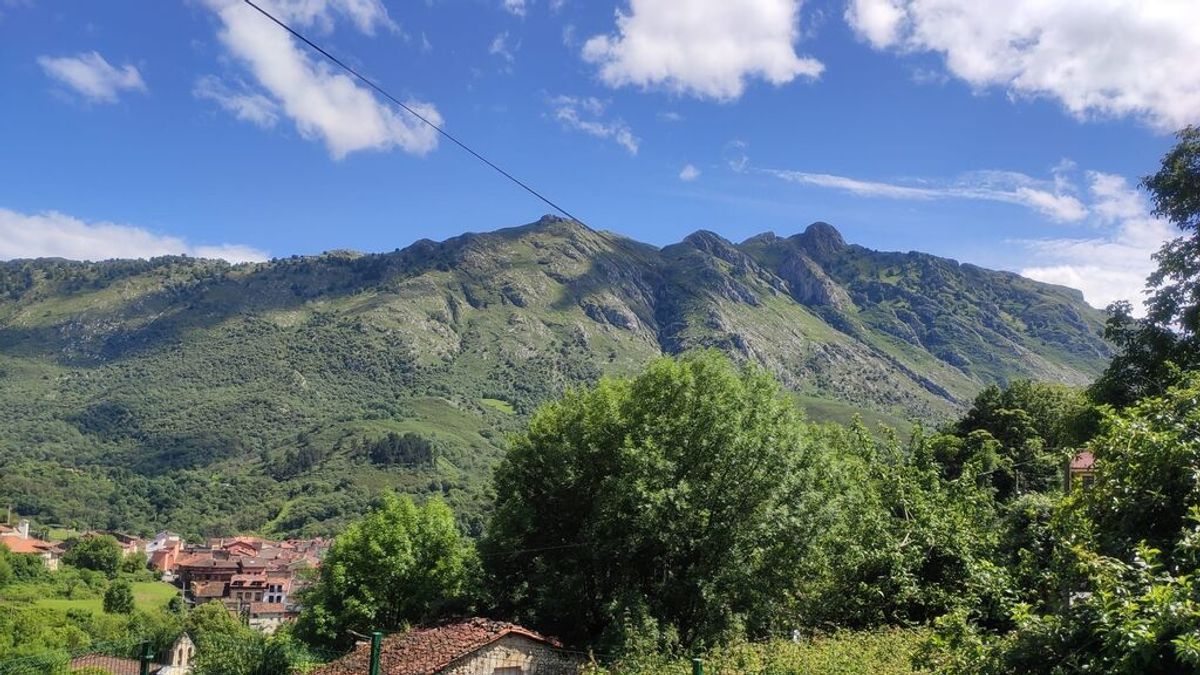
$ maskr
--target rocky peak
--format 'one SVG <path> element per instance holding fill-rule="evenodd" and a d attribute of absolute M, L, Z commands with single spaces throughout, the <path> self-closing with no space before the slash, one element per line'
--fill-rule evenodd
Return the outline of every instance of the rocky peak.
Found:
<path fill-rule="evenodd" d="M 708 230 L 698 230 L 684 238 L 683 242 L 708 254 L 733 264 L 745 265 L 747 260 L 745 255 L 730 242 L 722 237 Z"/>
<path fill-rule="evenodd" d="M 840 233 L 830 224 L 818 221 L 808 226 L 803 233 L 793 237 L 803 248 L 819 260 L 826 258 L 839 252 L 845 248 L 846 244 Z"/>

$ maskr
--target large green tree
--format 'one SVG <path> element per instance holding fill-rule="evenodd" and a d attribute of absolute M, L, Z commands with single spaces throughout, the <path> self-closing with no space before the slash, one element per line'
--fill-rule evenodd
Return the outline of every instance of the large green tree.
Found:
<path fill-rule="evenodd" d="M 343 645 L 353 641 L 348 631 L 364 634 L 374 630 L 396 630 L 410 623 L 426 622 L 470 608 L 476 587 L 478 561 L 473 545 L 460 534 L 449 507 L 435 498 L 418 507 L 406 496 L 384 495 L 379 506 L 351 525 L 336 538 L 321 565 L 317 582 L 303 597 L 304 608 L 297 627 L 301 635 L 317 643 Z"/>
<path fill-rule="evenodd" d="M 1151 196 L 1155 215 L 1164 218 L 1182 231 L 1182 235 L 1164 245 L 1155 256 L 1158 266 L 1147 282 L 1149 294 L 1146 317 L 1135 319 L 1130 303 L 1117 303 L 1109 308 L 1112 313 L 1105 335 L 1118 346 L 1118 353 L 1104 374 L 1093 387 L 1093 393 L 1100 401 L 1120 406 L 1129 405 L 1146 396 L 1160 394 L 1179 381 L 1185 371 L 1200 367 L 1200 127 L 1190 126 L 1177 133 L 1178 142 L 1163 158 L 1158 172 L 1143 179 L 1142 184 Z"/>
<path fill-rule="evenodd" d="M 709 351 L 655 362 L 633 379 L 604 379 L 591 389 L 572 392 L 536 411 L 525 432 L 517 435 L 496 474 L 496 510 L 482 547 L 492 589 L 501 606 L 524 621 L 574 640 L 619 639 L 622 629 L 632 623 L 637 631 L 659 629 L 686 645 L 714 641 L 741 625 L 764 629 L 794 587 L 793 573 L 824 512 L 813 496 L 812 453 L 795 406 L 770 375 L 755 367 L 739 369 L 719 353 Z"/>
<path fill-rule="evenodd" d="M 63 562 L 76 567 L 102 572 L 107 575 L 112 576 L 118 571 L 122 558 L 122 552 L 119 543 L 110 535 L 86 537 L 73 543 L 63 557 Z"/>

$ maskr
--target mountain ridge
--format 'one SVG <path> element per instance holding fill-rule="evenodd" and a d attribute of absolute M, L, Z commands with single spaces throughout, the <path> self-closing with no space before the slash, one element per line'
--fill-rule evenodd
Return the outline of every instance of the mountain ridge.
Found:
<path fill-rule="evenodd" d="M 47 259 L 0 262 L 0 462 L 11 467 L 0 497 L 50 519 L 90 521 L 115 503 L 154 503 L 147 515 L 119 509 L 112 526 L 163 524 L 208 534 L 240 529 L 279 533 L 320 533 L 334 529 L 382 487 L 442 494 L 477 527 L 487 503 L 486 475 L 503 441 L 539 403 L 601 376 L 631 374 L 659 355 L 710 347 L 771 370 L 815 418 L 845 419 L 855 411 L 876 422 L 944 421 L 963 409 L 982 386 L 1024 377 L 1081 385 L 1097 375 L 1111 353 L 1101 335 L 1103 318 L 1077 291 L 922 253 L 877 252 L 845 241 L 833 226 L 819 222 L 786 238 L 766 231 L 737 244 L 705 229 L 660 248 L 549 215 L 531 224 L 415 243 L 388 253 L 331 252 L 241 265 L 181 257 L 87 263 Z M 421 466 L 375 465 L 368 447 L 388 434 L 416 433 L 435 442 L 437 461 Z M 222 495 L 237 517 L 165 498 L 160 493 L 203 494 L 214 476 L 262 498 Z M 55 498 L 48 473 L 67 483 L 70 499 Z"/>

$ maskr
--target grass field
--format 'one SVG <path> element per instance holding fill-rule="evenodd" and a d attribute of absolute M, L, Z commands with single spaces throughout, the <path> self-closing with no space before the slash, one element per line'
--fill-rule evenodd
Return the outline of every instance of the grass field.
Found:
<path fill-rule="evenodd" d="M 133 586 L 135 605 L 141 609 L 161 609 L 179 590 L 173 586 L 162 582 L 135 582 Z M 66 612 L 71 609 L 85 610 L 95 613 L 103 612 L 103 601 L 101 597 L 80 599 L 56 598 L 42 598 L 31 602 L 32 606 L 49 610 Z"/>

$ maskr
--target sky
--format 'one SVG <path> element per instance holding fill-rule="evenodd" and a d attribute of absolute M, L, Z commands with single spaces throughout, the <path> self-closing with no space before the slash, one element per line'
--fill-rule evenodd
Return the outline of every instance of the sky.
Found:
<path fill-rule="evenodd" d="M 831 223 L 851 242 L 882 250 L 919 250 L 1079 288 L 1092 305 L 1139 299 L 1153 251 L 1178 232 L 1152 215 L 1137 180 L 1154 171 L 1177 129 L 1200 119 L 1200 3 L 1188 0 L 592 0 L 259 0 L 260 5 L 378 83 L 407 105 L 593 227 L 663 246 L 705 228 L 737 242 L 765 230 L 788 236 L 819 220 Z M 388 252 L 417 241 L 528 223 L 553 210 L 332 65 L 240 0 L 53 2 L 49 0 L 0 0 L 0 259 L 51 256 L 91 260 L 181 253 L 243 262 L 341 249 Z"/>

